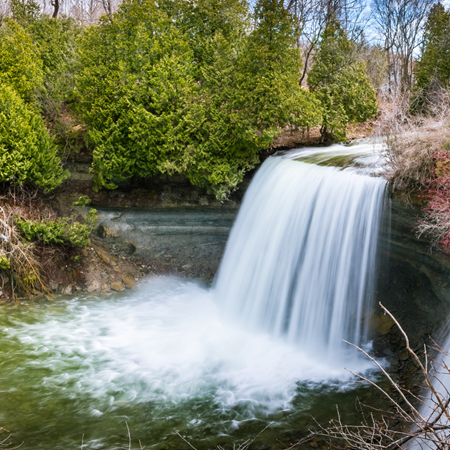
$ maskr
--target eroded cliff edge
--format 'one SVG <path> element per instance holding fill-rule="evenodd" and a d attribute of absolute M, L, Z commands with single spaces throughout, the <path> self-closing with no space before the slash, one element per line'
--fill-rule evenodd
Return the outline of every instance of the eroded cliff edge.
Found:
<path fill-rule="evenodd" d="M 93 192 L 88 164 L 76 163 L 71 168 L 71 176 L 53 196 L 52 203 L 63 214 L 68 214 L 74 201 L 81 195 L 88 195 L 98 212 L 98 223 L 90 251 L 93 258 L 92 276 L 87 275 L 84 289 L 93 292 L 109 291 L 113 282 L 123 283 L 123 273 L 130 274 L 137 280 L 144 276 L 165 274 L 211 281 L 216 273 L 233 223 L 252 174 L 228 202 L 222 204 L 206 192 L 192 186 L 182 177 L 148 179 L 135 185 L 131 182 L 114 191 Z M 388 356 L 403 347 L 403 342 L 392 322 L 383 317 L 378 306 L 379 301 L 390 310 L 404 327 L 414 345 L 419 346 L 430 336 L 436 337 L 450 315 L 450 257 L 440 252 L 430 250 L 430 241 L 424 236 L 418 239 L 413 228 L 420 213 L 420 206 L 399 200 L 391 193 L 386 205 L 386 222 L 379 246 L 380 260 L 374 306 L 374 349 Z M 77 213 L 84 216 L 89 208 L 76 208 Z"/>

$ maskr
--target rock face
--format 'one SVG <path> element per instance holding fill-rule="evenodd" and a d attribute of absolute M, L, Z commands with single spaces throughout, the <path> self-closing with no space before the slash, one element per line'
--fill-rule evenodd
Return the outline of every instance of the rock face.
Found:
<path fill-rule="evenodd" d="M 188 208 L 172 207 L 170 208 L 152 208 L 139 210 L 122 208 L 97 208 L 98 213 L 98 229 L 97 238 L 114 253 L 143 264 L 156 274 L 172 274 L 212 280 L 219 266 L 228 236 L 237 213 L 237 209 L 194 207 Z M 100 248 L 95 247 L 96 253 L 106 264 L 110 263 L 111 255 Z M 78 208 L 81 214 L 86 215 L 90 208 Z"/>
<path fill-rule="evenodd" d="M 95 279 L 87 285 L 86 291 L 89 293 L 99 291 L 101 290 L 101 284 L 100 280 Z"/>
<path fill-rule="evenodd" d="M 410 338 L 413 347 L 417 347 L 428 340 L 428 335 L 438 339 L 443 327 L 449 319 L 450 311 L 450 257 L 436 251 L 430 252 L 430 241 L 424 237 L 417 239 L 413 230 L 414 225 L 420 213 L 420 208 L 391 198 L 390 232 L 386 229 L 381 240 L 379 253 L 381 258 L 376 291 L 376 305 L 379 301 L 395 316 Z M 386 318 L 377 329 L 378 333 L 387 336 L 380 339 L 386 342 L 395 335 L 399 346 L 403 345 L 397 331 L 396 326 L 389 327 L 389 322 Z M 376 313 L 381 315 L 381 309 L 377 306 Z M 378 315 L 374 321 L 380 320 Z"/>

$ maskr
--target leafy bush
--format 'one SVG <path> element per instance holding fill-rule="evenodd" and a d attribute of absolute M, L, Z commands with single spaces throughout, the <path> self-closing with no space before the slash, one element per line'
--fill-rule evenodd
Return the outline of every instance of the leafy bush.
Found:
<path fill-rule="evenodd" d="M 258 25 L 245 39 L 235 35 L 231 40 L 218 33 L 204 46 L 204 53 L 210 55 L 199 70 L 201 101 L 196 103 L 197 122 L 201 125 L 188 151 L 180 154 L 179 166 L 186 169 L 188 176 L 194 184 L 209 187 L 219 200 L 224 200 L 243 178 L 244 174 L 258 163 L 261 151 L 270 147 L 275 137 L 289 125 L 306 128 L 321 123 L 320 105 L 313 95 L 299 86 L 298 79 L 301 62 L 299 51 L 293 47 L 295 29 L 292 17 L 286 12 L 280 0 L 261 0 L 256 5 L 255 14 Z"/>
<path fill-rule="evenodd" d="M 0 181 L 5 181 L 17 184 L 24 183 L 31 183 L 46 190 L 51 190 L 55 188 L 68 176 L 68 172 L 62 169 L 54 144 L 47 131 L 41 117 L 27 106 L 11 87 L 0 84 Z"/>
<path fill-rule="evenodd" d="M 314 64 L 308 75 L 308 86 L 320 101 L 323 109 L 322 136 L 324 140 L 343 140 L 346 136 L 347 125 L 351 123 L 362 123 L 375 116 L 377 112 L 377 104 L 375 92 L 366 73 L 365 63 L 357 60 L 354 45 L 348 38 L 345 32 L 337 21 L 329 21 L 322 35 L 319 49 L 314 58 Z"/>
<path fill-rule="evenodd" d="M 34 43 L 39 51 L 41 60 L 42 58 L 44 75 L 50 74 L 53 76 L 66 72 L 71 66 L 73 62 L 75 54 L 74 47 L 76 44 L 76 39 L 81 32 L 81 28 L 71 17 L 51 18 L 47 15 L 43 15 L 29 23 L 27 29 Z M 69 73 L 66 75 L 73 75 Z"/>
<path fill-rule="evenodd" d="M 256 6 L 256 28 L 249 36 L 243 32 L 250 27 L 241 2 L 236 0 L 215 0 L 213 9 L 203 0 L 195 4 L 184 1 L 158 4 L 153 0 L 126 0 L 120 7 L 113 21 L 103 17 L 98 27 L 89 28 L 81 39 L 76 90 L 80 112 L 90 128 L 89 138 L 93 146 L 93 171 L 97 187 L 116 188 L 116 182 L 135 176 L 140 177 L 174 172 L 187 175 L 193 184 L 211 189 L 220 200 L 224 200 L 242 179 L 245 173 L 259 161 L 259 153 L 270 146 L 274 138 L 287 125 L 310 126 L 318 123 L 321 117 L 319 104 L 312 95 L 298 86 L 298 75 L 301 65 L 299 51 L 293 48 L 295 29 L 292 17 L 285 11 L 281 0 L 260 0 Z"/>
<path fill-rule="evenodd" d="M 162 11 L 157 8 L 153 0 L 146 0 L 141 3 L 129 1 L 122 4 L 112 23 L 104 17 L 98 26 L 87 29 L 82 38 L 79 51 L 80 65 L 76 80 L 80 113 L 90 127 L 89 138 L 94 147 L 93 156 L 93 170 L 98 187 L 116 188 L 115 182 L 134 176 L 143 177 L 160 173 L 160 162 L 169 160 L 172 154 L 183 151 L 189 142 L 189 134 L 196 126 L 189 112 L 189 100 L 195 85 L 192 75 L 192 55 L 186 40 Z"/>
<path fill-rule="evenodd" d="M 12 20 L 7 20 L 0 28 L 0 83 L 9 85 L 13 87 L 21 97 L 27 101 L 31 101 L 34 93 L 36 89 L 42 86 L 43 80 L 43 72 L 42 61 L 37 46 L 33 44 L 31 37 L 18 23 Z"/>
<path fill-rule="evenodd" d="M 12 14 L 13 18 L 19 23 L 25 26 L 41 17 L 41 7 L 37 0 L 9 0 L 9 4 Z"/>
<path fill-rule="evenodd" d="M 74 206 L 80 206 L 84 207 L 88 206 L 91 202 L 91 199 L 86 195 L 81 195 L 78 200 L 73 203 Z"/>
<path fill-rule="evenodd" d="M 0 269 L 5 270 L 9 270 L 11 266 L 11 265 L 10 261 L 7 256 L 3 255 L 0 255 Z"/>
<path fill-rule="evenodd" d="M 40 240 L 45 244 L 62 244 L 82 247 L 90 243 L 89 237 L 95 224 L 97 218 L 95 209 L 91 209 L 84 223 L 76 222 L 73 221 L 73 216 L 56 220 L 41 220 L 40 222 L 26 221 L 20 218 L 16 219 L 17 225 L 23 233 L 28 241 Z"/>
<path fill-rule="evenodd" d="M 42 15 L 34 20 L 30 21 L 26 29 L 30 34 L 40 53 L 43 64 L 43 75 L 44 81 L 42 87 L 37 91 L 36 96 L 50 131 L 55 140 L 60 156 L 65 159 L 79 152 L 85 145 L 83 132 L 84 128 L 78 123 L 77 119 L 69 107 L 73 99 L 74 79 L 73 75 L 75 59 L 76 40 L 81 31 L 81 27 L 72 19 L 64 16 L 57 19 Z"/>

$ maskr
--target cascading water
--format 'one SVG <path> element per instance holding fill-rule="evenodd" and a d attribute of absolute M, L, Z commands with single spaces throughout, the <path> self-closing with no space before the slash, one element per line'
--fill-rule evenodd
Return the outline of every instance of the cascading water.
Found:
<path fill-rule="evenodd" d="M 217 300 L 229 316 L 253 329 L 263 330 L 275 336 L 286 336 L 288 341 L 297 343 L 312 354 L 340 364 L 349 348 L 342 339 L 360 345 L 365 332 L 362 323 L 368 320 L 375 270 L 377 241 L 381 221 L 386 181 L 382 178 L 363 175 L 353 170 L 343 170 L 333 167 L 324 167 L 280 157 L 267 160 L 253 179 L 231 233 L 214 288 Z"/>
<path fill-rule="evenodd" d="M 229 240 L 218 278 L 213 288 L 170 277 L 153 277 L 136 289 L 104 296 L 95 294 L 64 296 L 51 302 L 25 302 L 16 307 L 0 304 L 0 355 L 1 362 L 0 424 L 14 431 L 14 444 L 24 441 L 29 448 L 42 446 L 59 450 L 78 447 L 114 450 L 128 445 L 126 423 L 132 436 L 154 449 L 191 448 L 180 439 L 178 431 L 200 450 L 252 440 L 270 423 L 276 422 L 264 432 L 265 448 L 306 435 L 312 423 L 311 416 L 325 424 L 335 412 L 334 405 L 340 403 L 343 420 L 353 424 L 359 417 L 352 416 L 355 395 L 364 398 L 370 388 L 342 382 L 352 376 L 343 368 L 366 374 L 374 367 L 368 359 L 346 358 L 341 338 L 360 344 L 365 332 L 361 324 L 371 297 L 377 240 L 385 183 L 381 178 L 367 176 L 354 169 L 341 170 L 278 157 L 267 160 L 252 181 Z M 355 157 L 364 151 L 373 156 L 373 145 L 361 144 L 354 147 L 337 146 L 326 149 L 306 149 L 294 157 L 324 163 L 339 152 L 359 166 L 368 164 Z"/>

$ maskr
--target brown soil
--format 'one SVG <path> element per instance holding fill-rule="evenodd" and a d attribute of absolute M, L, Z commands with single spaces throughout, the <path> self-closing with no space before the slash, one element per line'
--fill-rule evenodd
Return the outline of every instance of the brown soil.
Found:
<path fill-rule="evenodd" d="M 301 130 L 287 130 L 278 136 L 274 141 L 272 148 L 274 151 L 299 147 L 322 145 L 321 142 L 320 127 L 315 127 L 310 129 L 309 135 Z M 374 120 L 359 124 L 349 125 L 347 131 L 347 140 L 350 141 L 357 139 L 367 138 L 372 135 L 375 127 L 375 120 Z"/>

